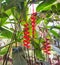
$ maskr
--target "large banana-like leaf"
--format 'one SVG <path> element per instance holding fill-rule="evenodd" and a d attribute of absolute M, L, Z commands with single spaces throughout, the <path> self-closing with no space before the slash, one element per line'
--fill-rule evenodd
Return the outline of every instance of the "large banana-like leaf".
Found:
<path fill-rule="evenodd" d="M 53 13 L 60 15 L 60 6 L 59 8 L 60 4 L 60 3 L 57 3 L 53 5 L 52 6 L 51 8 Z"/>
<path fill-rule="evenodd" d="M 51 26 L 50 29 L 56 29 L 60 30 L 60 25 L 56 25 L 58 26 Z"/>
<path fill-rule="evenodd" d="M 43 53 L 42 55 L 42 51 L 38 49 L 36 51 L 35 49 L 36 56 L 38 59 L 43 60 L 45 59 Z"/>
<path fill-rule="evenodd" d="M 57 4 L 57 14 L 60 15 L 60 2 L 58 3 Z"/>
<path fill-rule="evenodd" d="M 1 0 L 0 0 L 1 3 L 3 1 Z"/>
<path fill-rule="evenodd" d="M 54 5 L 51 6 L 52 12 L 56 13 L 56 6 Z"/>
<path fill-rule="evenodd" d="M 46 10 L 50 10 L 51 7 L 56 0 L 48 0 L 48 1 L 40 3 L 37 7 L 36 10 L 39 12 Z"/>
<path fill-rule="evenodd" d="M 60 39 L 60 35 L 55 31 L 54 30 L 50 30 L 50 32 L 51 32 L 54 37 L 55 35 L 55 37 Z"/>
<path fill-rule="evenodd" d="M 6 13 L 2 12 L 0 12 L 0 18 L 8 17 L 8 15 Z"/>
<path fill-rule="evenodd" d="M 11 39 L 12 37 L 13 32 L 10 30 L 6 28 L 2 27 L 0 27 L 0 37 L 3 37 Z"/>
<path fill-rule="evenodd" d="M 4 12 L 6 13 L 9 17 L 12 13 L 11 9 L 9 9 Z"/>
<path fill-rule="evenodd" d="M 7 18 L 5 17 L 3 18 L 1 18 L 0 25 L 1 26 L 5 25 L 6 23 Z"/>
<path fill-rule="evenodd" d="M 35 53 L 37 58 L 44 60 L 44 56 L 40 47 L 40 43 L 38 43 L 33 40 L 32 39 L 31 43 L 35 49 Z"/>
<path fill-rule="evenodd" d="M 0 49 L 0 55 L 3 55 L 7 53 L 8 47 L 3 47 L 5 48 Z"/>

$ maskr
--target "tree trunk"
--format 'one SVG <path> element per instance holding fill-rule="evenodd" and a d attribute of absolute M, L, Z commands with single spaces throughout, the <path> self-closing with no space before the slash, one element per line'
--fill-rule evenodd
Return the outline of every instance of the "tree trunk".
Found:
<path fill-rule="evenodd" d="M 15 48 L 13 51 L 13 56 L 12 54 L 13 58 L 13 65 L 27 65 L 27 63 L 23 55 L 24 55 L 23 51 L 21 49 Z"/>

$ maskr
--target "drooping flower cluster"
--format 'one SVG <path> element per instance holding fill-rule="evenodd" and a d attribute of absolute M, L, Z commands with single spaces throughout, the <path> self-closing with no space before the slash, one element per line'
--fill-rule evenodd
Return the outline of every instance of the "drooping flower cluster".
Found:
<path fill-rule="evenodd" d="M 51 54 L 50 50 L 51 51 L 50 39 L 47 38 L 48 30 L 46 29 L 42 30 L 41 27 L 37 26 L 39 27 L 41 37 L 45 40 L 44 41 L 42 49 L 44 52 L 45 53 L 49 55 L 50 54 Z"/>
<path fill-rule="evenodd" d="M 49 52 L 51 51 L 50 40 L 46 38 L 44 43 L 43 44 L 43 50 L 46 54 L 50 55 L 48 54 L 52 54 Z"/>
<path fill-rule="evenodd" d="M 24 45 L 26 48 L 30 48 L 30 35 L 28 26 L 29 26 L 27 22 L 24 26 L 24 35 L 23 39 L 24 37 L 23 43 L 24 41 Z"/>
<path fill-rule="evenodd" d="M 35 30 L 36 22 L 36 17 L 37 13 L 33 13 L 31 16 L 31 20 L 32 28 L 32 35 L 34 39 Z"/>

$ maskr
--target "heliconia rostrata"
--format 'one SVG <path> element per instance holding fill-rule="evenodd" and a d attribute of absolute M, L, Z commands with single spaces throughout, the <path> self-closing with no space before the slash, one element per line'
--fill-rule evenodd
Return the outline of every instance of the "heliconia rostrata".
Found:
<path fill-rule="evenodd" d="M 31 19 L 32 29 L 32 37 L 34 38 L 35 31 L 36 23 L 36 17 L 37 13 L 33 13 L 31 16 L 30 21 Z"/>
<path fill-rule="evenodd" d="M 23 39 L 24 37 L 23 43 L 24 41 L 24 45 L 26 48 L 30 48 L 30 38 L 29 27 L 28 28 L 29 24 L 27 23 L 25 24 L 24 25 L 24 35 Z"/>
<path fill-rule="evenodd" d="M 50 40 L 47 38 L 46 38 L 44 43 L 43 44 L 43 50 L 46 54 L 50 55 L 48 54 L 51 54 L 50 49 L 51 51 Z"/>

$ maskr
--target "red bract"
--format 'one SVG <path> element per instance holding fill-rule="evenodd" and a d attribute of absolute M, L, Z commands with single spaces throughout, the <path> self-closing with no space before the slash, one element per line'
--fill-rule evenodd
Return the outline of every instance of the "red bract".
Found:
<path fill-rule="evenodd" d="M 28 23 L 27 23 L 23 25 L 26 27 L 28 27 Z"/>
<path fill-rule="evenodd" d="M 27 48 L 30 48 L 30 45 L 25 44 L 23 45 Z"/>
<path fill-rule="evenodd" d="M 31 16 L 31 21 L 36 21 L 36 17 L 35 16 Z"/>
<path fill-rule="evenodd" d="M 32 30 L 32 35 L 34 38 L 35 31 L 36 21 L 36 17 L 37 13 L 34 13 L 32 14 L 30 20 L 31 18 Z"/>
<path fill-rule="evenodd" d="M 46 50 L 44 50 L 45 53 L 49 55 L 51 54 L 50 51 Z"/>
<path fill-rule="evenodd" d="M 33 13 L 34 16 L 38 15 L 37 14 L 37 12 Z"/>
<path fill-rule="evenodd" d="M 24 31 L 26 31 L 30 28 L 25 27 L 27 28 L 24 28 Z"/>
<path fill-rule="evenodd" d="M 24 37 L 23 43 L 24 41 L 24 45 L 26 48 L 30 48 L 30 35 L 28 26 L 29 26 L 27 22 L 25 25 L 24 23 L 24 34 L 23 39 Z"/>
<path fill-rule="evenodd" d="M 43 51 L 47 54 L 49 55 L 50 53 L 51 48 L 49 39 L 46 38 L 44 43 L 43 44 Z"/>
<path fill-rule="evenodd" d="M 26 35 L 23 37 L 28 40 L 30 40 L 30 38 Z"/>
<path fill-rule="evenodd" d="M 24 35 L 28 35 L 29 36 L 30 35 L 28 31 L 24 31 Z"/>

